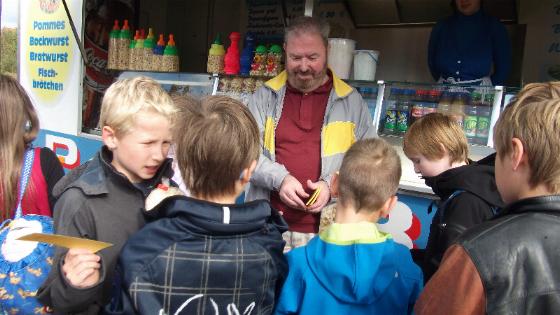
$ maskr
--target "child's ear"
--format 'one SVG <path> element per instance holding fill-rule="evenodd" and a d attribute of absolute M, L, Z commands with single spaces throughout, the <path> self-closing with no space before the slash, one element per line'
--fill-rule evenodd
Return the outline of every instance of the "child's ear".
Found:
<path fill-rule="evenodd" d="M 387 199 L 383 205 L 380 211 L 380 217 L 386 218 L 390 215 L 389 214 L 395 206 L 398 200 L 398 197 L 395 195 Z"/>
<path fill-rule="evenodd" d="M 248 183 L 257 165 L 257 161 L 255 160 L 253 160 L 250 165 L 249 167 L 244 169 L 241 174 L 240 179 L 244 185 L 245 184 Z"/>
<path fill-rule="evenodd" d="M 104 126 L 102 129 L 102 138 L 103 142 L 110 150 L 114 150 L 117 146 L 118 145 L 118 141 L 115 130 L 108 126 Z"/>
<path fill-rule="evenodd" d="M 338 190 L 339 177 L 339 173 L 338 171 L 331 177 L 330 184 L 330 190 L 331 196 L 337 198 L 338 196 L 339 191 Z"/>
<path fill-rule="evenodd" d="M 524 147 L 523 144 L 520 139 L 516 138 L 512 138 L 511 142 L 512 146 L 511 157 L 512 167 L 514 171 L 518 169 L 520 165 L 526 163 L 527 161 L 527 156 L 524 151 Z"/>

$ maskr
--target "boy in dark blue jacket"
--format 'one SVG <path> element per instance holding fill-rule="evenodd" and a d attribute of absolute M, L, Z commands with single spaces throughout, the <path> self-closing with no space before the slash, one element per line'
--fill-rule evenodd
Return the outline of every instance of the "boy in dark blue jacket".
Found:
<path fill-rule="evenodd" d="M 126 314 L 227 314 L 272 314 L 277 295 L 287 272 L 287 265 L 283 254 L 284 242 L 281 235 L 288 227 L 277 211 L 271 208 L 267 201 L 256 201 L 239 205 L 234 202 L 249 181 L 259 155 L 259 132 L 253 117 L 243 104 L 228 97 L 211 96 L 200 101 L 185 99 L 177 121 L 181 124 L 175 133 L 176 153 L 179 167 L 192 197 L 173 196 L 173 189 L 162 187 L 151 194 L 146 203 L 151 203 L 153 199 L 164 199 L 153 208 L 147 207 L 147 214 L 155 219 L 131 238 L 122 251 L 119 263 L 123 291 L 122 312 Z"/>
<path fill-rule="evenodd" d="M 382 139 L 368 139 L 356 142 L 347 152 L 342 162 L 339 175 L 335 174 L 331 182 L 332 195 L 337 196 L 335 221 L 305 246 L 294 249 L 287 254 L 290 270 L 279 299 L 276 314 L 409 314 L 422 288 L 423 279 L 420 268 L 413 263 L 409 250 L 403 245 L 395 243 L 391 235 L 379 231 L 375 223 L 379 218 L 387 216 L 397 201 L 396 193 L 401 174 L 400 160 L 395 150 Z"/>

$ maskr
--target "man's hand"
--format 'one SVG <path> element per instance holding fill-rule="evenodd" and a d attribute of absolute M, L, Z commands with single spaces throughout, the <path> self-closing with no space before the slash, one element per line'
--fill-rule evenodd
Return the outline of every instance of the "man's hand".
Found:
<path fill-rule="evenodd" d="M 70 249 L 65 256 L 62 270 L 66 278 L 71 285 L 78 288 L 86 288 L 97 284 L 100 279 L 100 256 L 96 255 L 85 249 Z"/>
<path fill-rule="evenodd" d="M 321 211 L 321 210 L 327 203 L 330 199 L 330 189 L 328 185 L 325 181 L 321 180 L 314 182 L 310 181 L 312 180 L 307 180 L 307 187 L 311 189 L 315 190 L 320 187 L 321 189 L 317 198 L 315 202 L 311 205 L 306 208 L 307 212 L 316 213 Z"/>
<path fill-rule="evenodd" d="M 289 207 L 298 209 L 305 210 L 306 208 L 305 204 L 302 199 L 308 198 L 309 194 L 306 193 L 301 184 L 296 178 L 288 174 L 283 180 L 279 192 L 279 196 L 282 201 Z"/>

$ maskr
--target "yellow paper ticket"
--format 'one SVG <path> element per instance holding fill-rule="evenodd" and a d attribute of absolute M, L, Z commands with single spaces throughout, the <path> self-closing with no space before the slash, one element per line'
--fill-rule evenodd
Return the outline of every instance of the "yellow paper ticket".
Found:
<path fill-rule="evenodd" d="M 305 205 L 308 206 L 314 204 L 318 197 L 321 190 L 321 189 L 319 186 L 313 193 L 311 197 L 310 197 Z"/>
<path fill-rule="evenodd" d="M 94 253 L 108 247 L 113 246 L 113 244 L 99 241 L 82 238 L 68 236 L 55 234 L 33 233 L 18 238 L 18 240 L 27 241 L 33 241 L 51 244 L 56 246 L 68 248 L 70 249 L 75 248 L 83 248 L 89 250 Z"/>

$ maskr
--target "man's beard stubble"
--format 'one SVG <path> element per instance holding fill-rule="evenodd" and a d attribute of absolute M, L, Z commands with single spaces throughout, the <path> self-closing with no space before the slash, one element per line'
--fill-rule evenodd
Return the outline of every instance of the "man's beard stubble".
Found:
<path fill-rule="evenodd" d="M 320 71 L 316 73 L 312 73 L 312 79 L 305 80 L 299 79 L 297 75 L 300 71 L 292 71 L 288 70 L 288 80 L 291 86 L 303 92 L 309 92 L 316 89 L 324 83 L 325 78 L 327 75 L 327 67 L 326 62 Z"/>

